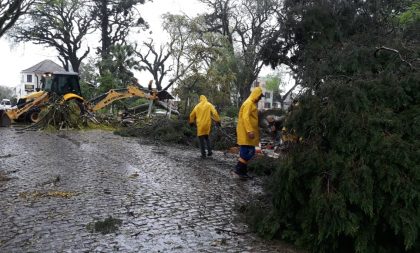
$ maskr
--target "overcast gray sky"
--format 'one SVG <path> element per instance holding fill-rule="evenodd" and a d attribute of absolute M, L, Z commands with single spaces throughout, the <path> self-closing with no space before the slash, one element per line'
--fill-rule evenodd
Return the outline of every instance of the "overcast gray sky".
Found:
<path fill-rule="evenodd" d="M 55 48 L 48 48 L 30 43 L 11 44 L 9 40 L 4 37 L 0 39 L 0 86 L 15 86 L 19 84 L 21 71 L 34 65 L 43 60 L 48 59 L 52 60 L 58 64 L 60 64 L 57 58 L 57 54 Z M 139 42 L 145 41 L 149 36 L 153 36 L 155 40 L 157 40 L 162 37 L 161 19 L 161 15 L 168 12 L 173 13 L 185 13 L 189 15 L 194 15 L 204 10 L 204 6 L 196 0 L 153 0 L 153 2 L 148 2 L 144 5 L 140 6 L 140 11 L 142 15 L 149 24 L 152 31 L 152 35 L 147 32 L 143 32 L 138 35 L 132 36 Z M 147 73 L 137 74 L 143 76 L 147 76 Z M 140 76 L 138 80 L 142 80 Z M 92 43 L 96 44 L 97 42 Z"/>

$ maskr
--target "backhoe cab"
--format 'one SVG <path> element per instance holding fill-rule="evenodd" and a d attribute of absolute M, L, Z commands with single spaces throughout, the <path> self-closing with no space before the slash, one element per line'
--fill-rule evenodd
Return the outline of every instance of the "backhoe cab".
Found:
<path fill-rule="evenodd" d="M 63 96 L 71 93 L 77 95 L 81 98 L 82 94 L 81 93 L 78 73 L 72 72 L 56 72 L 52 73 L 45 73 L 41 79 L 42 86 L 42 90 L 48 92 L 52 92 L 60 96 Z"/>

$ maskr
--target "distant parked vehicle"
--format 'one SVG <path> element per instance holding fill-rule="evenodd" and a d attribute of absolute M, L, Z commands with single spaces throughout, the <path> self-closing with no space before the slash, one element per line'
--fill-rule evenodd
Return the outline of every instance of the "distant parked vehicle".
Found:
<path fill-rule="evenodd" d="M 0 103 L 0 110 L 4 110 L 11 109 L 12 107 L 11 101 L 8 99 L 2 99 Z"/>

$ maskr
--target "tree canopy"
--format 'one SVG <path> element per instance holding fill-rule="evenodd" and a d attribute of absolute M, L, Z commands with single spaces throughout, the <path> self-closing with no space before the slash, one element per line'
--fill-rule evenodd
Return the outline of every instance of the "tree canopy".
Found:
<path fill-rule="evenodd" d="M 208 13 L 202 15 L 206 23 L 200 33 L 214 33 L 219 34 L 226 38 L 232 51 L 232 55 L 236 56 L 236 64 L 235 68 L 236 80 L 235 78 L 236 89 L 240 95 L 239 100 L 242 101 L 248 97 L 252 83 L 255 81 L 263 65 L 261 61 L 261 53 L 265 46 L 266 41 L 270 39 L 279 29 L 278 22 L 276 22 L 276 17 L 281 5 L 280 1 L 276 0 L 265 0 L 261 1 L 249 0 L 200 0 L 209 7 Z"/>
<path fill-rule="evenodd" d="M 11 36 L 18 42 L 31 42 L 55 48 L 59 54 L 58 58 L 68 72 L 70 70 L 77 72 L 82 61 L 88 56 L 90 49 L 87 45 L 82 45 L 85 40 L 87 35 L 91 33 L 95 30 L 91 23 L 95 19 L 94 11 L 89 6 L 89 2 L 84 0 L 77 0 L 73 1 L 65 0 L 46 0 L 35 4 L 28 13 L 28 18 L 21 21 L 15 28 Z M 81 50 L 82 54 L 79 56 Z"/>

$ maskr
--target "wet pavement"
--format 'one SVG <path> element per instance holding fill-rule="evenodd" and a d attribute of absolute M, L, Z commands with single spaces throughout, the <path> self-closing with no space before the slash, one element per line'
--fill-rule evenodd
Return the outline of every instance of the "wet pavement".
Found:
<path fill-rule="evenodd" d="M 238 217 L 236 206 L 248 201 L 262 190 L 257 180 L 244 182 L 230 177 L 229 170 L 235 162 L 235 156 L 216 151 L 212 159 L 200 160 L 198 148 L 159 144 L 139 139 L 121 137 L 105 131 L 63 131 L 55 133 L 35 131 L 22 131 L 17 128 L 0 128 L 0 176 L 0 238 L 0 252 L 290 252 L 298 252 L 291 247 L 277 242 L 268 242 L 256 237 Z M 88 230 L 89 224 L 109 218 L 120 219 L 122 223 L 116 232 L 105 234 Z"/>

